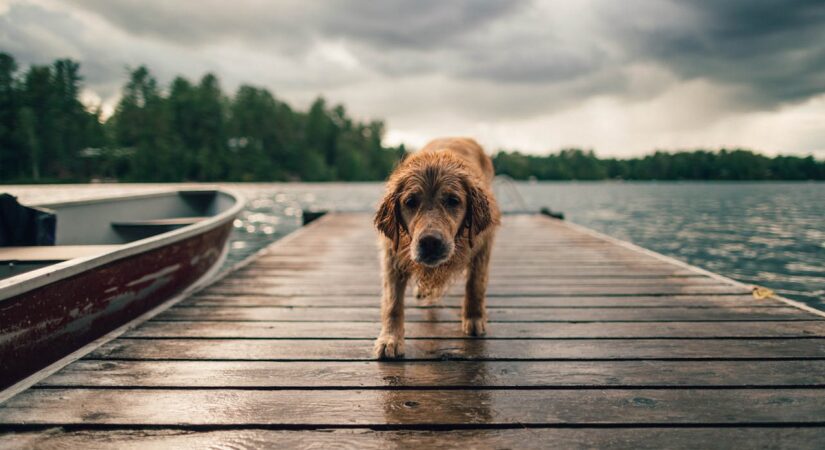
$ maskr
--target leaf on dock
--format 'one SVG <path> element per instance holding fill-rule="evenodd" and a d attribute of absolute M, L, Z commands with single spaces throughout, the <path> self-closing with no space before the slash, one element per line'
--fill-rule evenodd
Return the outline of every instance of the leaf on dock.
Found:
<path fill-rule="evenodd" d="M 759 286 L 754 286 L 752 289 L 752 294 L 754 298 L 760 300 L 769 298 L 775 295 L 775 292 L 768 288 Z"/>

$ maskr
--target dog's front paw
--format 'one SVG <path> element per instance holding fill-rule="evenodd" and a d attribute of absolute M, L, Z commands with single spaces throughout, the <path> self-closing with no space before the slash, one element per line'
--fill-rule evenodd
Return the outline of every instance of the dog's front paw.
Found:
<path fill-rule="evenodd" d="M 465 335 L 472 336 L 482 336 L 486 334 L 486 322 L 487 322 L 485 318 L 462 318 L 462 330 Z"/>
<path fill-rule="evenodd" d="M 387 334 L 383 334 L 375 340 L 373 354 L 378 359 L 394 359 L 403 357 L 404 353 L 404 337 Z"/>

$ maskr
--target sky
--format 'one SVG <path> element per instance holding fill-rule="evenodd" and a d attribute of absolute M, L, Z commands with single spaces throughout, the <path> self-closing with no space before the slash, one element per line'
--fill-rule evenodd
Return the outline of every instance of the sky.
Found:
<path fill-rule="evenodd" d="M 540 154 L 568 147 L 592 148 L 600 156 L 634 156 L 660 149 L 746 147 L 768 154 L 810 154 L 825 158 L 825 1 L 698 0 L 690 1 L 644 0 L 493 1 L 489 0 L 231 0 L 139 0 L 0 0 L 0 50 L 11 53 L 22 67 L 68 57 L 79 61 L 84 79 L 84 102 L 112 111 L 129 69 L 145 63 L 162 84 L 180 75 L 196 80 L 208 71 L 218 75 L 227 93 L 246 83 L 265 87 L 295 107 L 305 108 L 320 94 L 333 104 L 342 103 L 357 119 L 383 119 L 387 126 L 386 143 L 419 147 L 435 136 L 472 135 L 490 151 L 502 148 Z"/>

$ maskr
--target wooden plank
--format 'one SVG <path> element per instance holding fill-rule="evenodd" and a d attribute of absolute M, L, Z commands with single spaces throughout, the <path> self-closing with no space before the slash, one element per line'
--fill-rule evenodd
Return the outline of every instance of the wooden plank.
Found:
<path fill-rule="evenodd" d="M 615 359 L 780 359 L 825 358 L 825 339 L 813 338 L 809 339 L 633 339 L 515 339 L 511 340 L 461 339 L 411 339 L 406 342 L 406 360 L 485 360 L 508 359 L 516 360 L 547 359 L 569 360 L 590 359 L 608 360 Z M 326 339 L 133 339 L 122 338 L 103 345 L 87 357 L 94 359 L 202 359 L 225 360 L 374 360 L 372 353 L 373 339 L 330 340 Z"/>
<path fill-rule="evenodd" d="M 690 278 L 699 278 L 704 276 L 691 271 L 667 268 L 659 268 L 639 269 L 630 271 L 619 268 L 593 268 L 588 270 L 575 268 L 557 268 L 553 269 L 541 268 L 525 268 L 519 270 L 503 267 L 490 269 L 490 280 L 501 279 L 569 278 L 589 278 L 593 277 L 607 279 L 625 278 L 634 279 L 679 277 Z M 372 280 L 380 280 L 380 273 L 362 272 L 354 273 L 350 270 L 343 268 L 328 268 L 324 270 L 316 269 L 315 270 L 290 268 L 262 269 L 253 264 L 233 274 L 233 278 L 238 277 L 287 277 L 299 279 L 310 279 L 320 276 L 327 276 L 335 278 L 353 277 Z"/>
<path fill-rule="evenodd" d="M 30 425 L 119 424 L 170 426 L 178 425 L 311 426 L 367 426 L 388 424 L 419 425 L 483 425 L 488 426 L 550 424 L 564 425 L 655 424 L 663 425 L 686 424 L 824 424 L 825 398 L 817 389 L 742 389 L 590 390 L 568 389 L 538 390 L 300 390 L 254 391 L 244 390 L 32 389 L 0 405 L 0 424 L 25 423 Z"/>
<path fill-rule="evenodd" d="M 684 269 L 679 266 L 669 265 L 658 260 L 647 260 L 643 263 L 639 263 L 609 261 L 602 258 L 591 261 L 575 261 L 544 259 L 516 259 L 508 260 L 495 258 L 491 263 L 491 273 L 523 272 L 532 270 L 550 275 L 557 271 L 561 272 L 568 271 L 574 268 L 586 273 L 591 272 L 612 272 L 616 273 L 643 272 L 656 272 L 664 270 L 680 271 Z M 291 270 L 295 271 L 328 270 L 335 272 L 339 272 L 351 269 L 356 262 L 362 270 L 378 271 L 379 267 L 377 261 L 369 259 L 349 260 L 328 259 L 298 260 L 291 258 L 285 258 L 280 261 L 267 262 L 257 261 L 248 269 L 252 270 L 269 271 Z"/>
<path fill-rule="evenodd" d="M 424 387 L 436 388 L 455 387 L 477 388 L 572 387 L 719 387 L 825 387 L 825 360 L 757 361 L 525 361 L 518 362 L 490 361 L 413 362 L 403 364 L 392 364 L 377 362 L 348 362 L 332 361 L 321 364 L 314 362 L 239 361 L 110 361 L 88 360 L 72 364 L 40 383 L 40 387 L 153 387 L 240 388 L 245 387 L 268 388 L 379 388 Z"/>
<path fill-rule="evenodd" d="M 650 256 L 591 236 L 580 239 L 571 235 L 567 236 L 561 236 L 557 239 L 546 239 L 541 234 L 546 234 L 549 230 L 519 230 L 522 235 L 506 237 L 500 234 L 494 245 L 494 249 L 508 256 L 520 251 L 537 254 L 543 251 L 553 250 L 561 254 L 566 254 L 570 253 L 616 255 L 629 257 Z M 331 251 L 349 254 L 363 254 L 362 247 L 365 242 L 374 242 L 378 236 L 377 230 L 358 230 L 357 233 L 344 233 L 338 236 L 317 236 L 314 242 L 308 241 L 280 247 L 275 251 L 267 253 L 264 257 L 276 256 L 281 254 L 293 256 L 313 256 L 322 251 Z M 528 241 L 536 239 L 535 245 Z M 306 249 L 315 250 L 310 252 L 302 251 Z M 548 257 L 553 258 L 553 253 Z"/>
<path fill-rule="evenodd" d="M 551 325 L 544 323 L 497 323 L 489 328 L 486 339 L 539 338 L 764 338 L 794 337 L 798 338 L 825 337 L 825 321 L 766 321 L 750 322 L 735 321 L 731 322 L 625 322 L 555 323 Z M 333 325 L 323 322 L 188 322 L 151 321 L 123 335 L 127 337 L 162 338 L 286 338 L 368 339 L 376 337 L 378 325 L 370 322 L 340 322 Z M 405 329 L 407 338 L 465 338 L 456 323 L 407 323 Z"/>
<path fill-rule="evenodd" d="M 532 428 L 520 427 L 515 429 L 432 430 L 373 430 L 369 429 L 305 430 L 238 429 L 201 431 L 170 429 L 113 430 L 99 431 L 90 430 L 68 431 L 60 429 L 0 434 L 0 440 L 10 448 L 65 449 L 65 448 L 143 450 L 147 448 L 176 450 L 186 448 L 271 448 L 275 442 L 279 448 L 345 448 L 369 450 L 381 450 L 389 448 L 418 448 L 422 449 L 445 448 L 496 449 L 515 448 L 527 450 L 554 448 L 588 448 L 611 449 L 641 448 L 702 449 L 729 449 L 732 442 L 739 448 L 817 448 L 825 439 L 825 428 L 768 428 L 764 427 L 722 428 Z"/>
<path fill-rule="evenodd" d="M 520 274 L 538 276 L 566 275 L 570 276 L 583 275 L 587 276 L 603 274 L 608 275 L 647 275 L 670 276 L 704 276 L 688 269 L 672 265 L 646 265 L 630 267 L 619 265 L 564 265 L 560 262 L 549 264 L 552 260 L 544 260 L 535 264 L 526 264 L 515 261 L 500 264 L 497 260 L 491 262 L 490 274 L 494 276 L 499 275 L 515 275 Z M 317 267 L 313 268 L 307 264 L 294 264 L 286 263 L 282 266 L 270 266 L 261 264 L 257 261 L 241 269 L 237 273 L 241 275 L 275 275 L 279 273 L 290 276 L 304 272 L 327 273 L 338 275 L 347 273 L 354 274 L 351 269 L 330 259 L 325 262 L 323 268 Z M 372 272 L 358 271 L 355 275 L 363 276 L 372 275 Z M 374 275 L 380 276 L 380 271 Z"/>
<path fill-rule="evenodd" d="M 646 256 L 627 257 L 621 258 L 598 255 L 562 256 L 552 259 L 537 255 L 533 257 L 526 255 L 522 257 L 515 255 L 509 258 L 497 254 L 497 259 L 491 263 L 492 267 L 504 267 L 514 263 L 518 267 L 550 267 L 576 267 L 580 264 L 585 267 L 595 268 L 618 267 L 629 269 L 637 267 L 641 268 L 660 265 L 662 261 Z M 339 267 L 354 263 L 362 263 L 372 267 L 379 267 L 374 255 L 356 253 L 330 259 L 324 258 L 325 254 L 297 256 L 276 254 L 267 256 L 256 262 L 256 266 L 266 268 L 277 268 L 281 264 L 309 263 L 332 267 Z"/>
<path fill-rule="evenodd" d="M 558 284 L 566 282 L 580 282 L 588 280 L 608 282 L 613 281 L 620 283 L 667 281 L 687 283 L 703 280 L 719 284 L 720 282 L 710 277 L 694 274 L 667 272 L 606 270 L 596 269 L 587 272 L 546 270 L 539 269 L 522 271 L 502 269 L 498 271 L 490 271 L 490 282 L 515 284 L 529 280 L 537 282 L 545 282 Z M 311 281 L 316 280 L 318 276 L 324 276 L 343 281 L 356 281 L 362 283 L 370 283 L 381 280 L 380 271 L 373 272 L 365 271 L 357 273 L 332 270 L 318 270 L 294 271 L 284 270 L 260 271 L 251 269 L 243 273 L 234 274 L 230 279 L 235 280 L 240 279 L 279 282 Z"/>
<path fill-rule="evenodd" d="M 749 292 L 744 289 L 723 285 L 682 286 L 678 285 L 634 286 L 589 286 L 585 285 L 553 286 L 537 286 L 526 284 L 517 289 L 510 287 L 501 288 L 490 286 L 486 296 L 512 296 L 516 295 L 551 296 L 559 296 L 582 295 L 588 296 L 645 295 L 741 295 Z M 380 296 L 380 284 L 364 287 L 334 286 L 335 285 L 302 287 L 254 285 L 250 283 L 232 286 L 218 285 L 209 288 L 205 293 L 228 295 L 309 295 L 317 296 L 326 295 L 363 295 Z M 452 291 L 453 295 L 457 295 L 462 292 L 459 287 L 454 287 Z"/>
<path fill-rule="evenodd" d="M 517 247 L 509 248 L 506 244 L 494 248 L 498 261 L 517 260 L 523 255 L 528 261 L 553 262 L 558 263 L 570 258 L 579 262 L 591 261 L 604 262 L 640 262 L 649 263 L 660 260 L 652 255 L 621 248 L 603 249 L 577 245 L 568 248 L 555 244 L 542 245 L 537 243 L 536 248 L 521 248 Z M 374 248 L 375 238 L 355 237 L 350 237 L 358 242 L 361 246 L 349 247 L 334 246 L 328 241 L 317 247 L 303 245 L 290 251 L 284 248 L 263 254 L 256 262 L 262 264 L 284 262 L 314 262 L 339 264 L 343 261 L 368 260 L 375 255 L 365 251 L 364 245 L 370 245 Z M 334 254 L 335 259 L 325 259 L 324 256 Z M 525 232 L 525 236 L 513 239 L 523 239 L 531 236 Z M 338 239 L 345 239 L 345 236 L 339 236 Z"/>
<path fill-rule="evenodd" d="M 649 268 L 663 265 L 662 261 L 649 257 L 630 259 L 621 259 L 596 256 L 576 258 L 576 257 L 554 259 L 548 259 L 539 257 L 531 258 L 526 256 L 522 258 L 515 257 L 510 259 L 499 257 L 491 263 L 491 267 L 501 267 L 514 265 L 518 268 L 524 267 L 553 268 L 573 267 L 598 268 L 621 267 L 626 269 L 641 268 Z M 329 260 L 319 256 L 307 257 L 298 257 L 286 255 L 272 255 L 267 258 L 256 262 L 256 267 L 277 269 L 281 267 L 300 264 L 336 268 L 345 268 L 354 264 L 368 268 L 375 268 L 379 267 L 374 255 L 348 256 Z"/>
<path fill-rule="evenodd" d="M 787 304 L 771 298 L 756 301 L 751 295 L 729 296 L 713 295 L 715 296 L 629 296 L 595 297 L 580 296 L 572 297 L 541 297 L 537 296 L 521 297 L 491 297 L 487 299 L 487 307 L 496 308 L 540 307 L 553 308 L 563 307 L 572 308 L 613 307 L 641 308 L 646 307 L 687 307 L 691 308 L 708 307 L 740 307 L 744 306 L 767 307 L 787 307 Z M 381 300 L 373 296 L 267 296 L 245 295 L 232 296 L 204 293 L 195 295 L 179 304 L 181 306 L 230 306 L 241 307 L 256 306 L 313 307 L 376 307 Z M 451 307 L 456 307 L 461 303 L 458 297 L 446 297 L 436 304 Z M 406 308 L 415 308 L 423 305 L 411 296 Z"/>
<path fill-rule="evenodd" d="M 630 287 L 663 287 L 669 289 L 676 289 L 686 286 L 696 287 L 717 286 L 727 288 L 728 292 L 731 287 L 711 278 L 690 277 L 656 278 L 608 278 L 604 277 L 554 278 L 549 277 L 535 278 L 521 278 L 514 277 L 507 279 L 491 279 L 487 288 L 492 292 L 510 291 L 516 296 L 525 283 L 529 283 L 531 289 L 536 290 L 541 287 L 549 291 L 554 291 L 587 286 L 601 286 L 603 291 L 616 287 L 623 289 Z M 366 292 L 373 296 L 376 286 L 381 286 L 381 279 L 377 276 L 370 278 L 347 277 L 343 275 L 338 277 L 319 273 L 311 276 L 239 278 L 227 279 L 214 287 L 220 290 L 235 287 L 245 287 L 251 285 L 263 288 L 291 288 L 308 290 L 320 287 L 334 287 L 334 289 Z M 450 292 L 457 294 L 464 291 L 465 279 L 458 279 L 451 287 Z M 749 292 L 737 288 L 737 293 L 743 294 Z M 414 286 L 410 283 L 409 290 Z"/>
<path fill-rule="evenodd" d="M 582 239 L 578 239 L 571 237 L 553 240 L 543 239 L 540 233 L 547 233 L 549 230 L 524 231 L 521 236 L 508 237 L 498 236 L 493 249 L 508 257 L 522 251 L 537 255 L 544 251 L 554 253 L 546 255 L 552 260 L 556 254 L 614 255 L 627 257 L 651 256 L 609 242 L 605 242 L 593 237 Z M 363 254 L 363 244 L 375 242 L 379 236 L 376 229 L 373 233 L 344 233 L 338 236 L 328 236 L 316 235 L 314 242 L 306 241 L 285 245 L 266 253 L 261 257 L 268 257 L 281 255 L 310 257 L 323 252 L 334 252 L 342 254 Z M 535 245 L 526 244 L 522 242 L 525 238 L 536 239 Z M 343 243 L 344 239 L 352 241 L 351 243 Z M 328 233 L 334 230 L 324 230 Z"/>
<path fill-rule="evenodd" d="M 491 278 L 488 284 L 489 291 L 500 290 L 508 288 L 514 291 L 520 290 L 525 282 L 529 282 L 533 286 L 566 288 L 581 286 L 599 286 L 614 287 L 641 286 L 648 287 L 697 286 L 722 285 L 719 281 L 709 277 L 690 277 L 668 278 L 615 278 L 601 279 L 593 277 L 591 278 L 538 278 L 527 281 L 523 279 L 513 279 Z M 334 284 L 338 288 L 365 289 L 369 290 L 381 285 L 381 279 L 377 276 L 366 279 L 342 276 L 338 278 L 320 275 L 316 277 L 297 278 L 293 277 L 246 277 L 236 276 L 223 280 L 214 286 L 219 289 L 226 287 L 246 286 L 251 283 L 260 287 L 273 287 L 277 286 L 309 288 Z M 453 286 L 455 291 L 463 289 L 463 280 L 457 280 Z"/>
<path fill-rule="evenodd" d="M 599 321 L 603 322 L 622 321 L 658 322 L 662 321 L 799 320 L 810 320 L 813 316 L 803 311 L 788 307 L 689 308 L 677 307 L 625 308 L 525 308 L 489 308 L 487 312 L 490 322 L 540 322 Z M 158 316 L 156 320 L 260 321 L 324 321 L 328 322 L 351 321 L 362 321 L 377 322 L 380 316 L 380 308 L 361 308 L 237 307 L 173 307 Z M 410 308 L 405 313 L 407 322 L 446 322 L 459 320 L 459 311 L 454 308 L 435 307 L 431 308 Z"/>

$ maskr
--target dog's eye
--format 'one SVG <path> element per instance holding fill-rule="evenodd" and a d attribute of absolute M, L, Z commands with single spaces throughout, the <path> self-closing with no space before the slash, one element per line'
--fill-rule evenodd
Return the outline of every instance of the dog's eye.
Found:
<path fill-rule="evenodd" d="M 460 205 L 460 200 L 457 196 L 451 195 L 446 197 L 444 201 L 447 206 L 452 207 L 456 207 Z"/>
<path fill-rule="evenodd" d="M 408 197 L 404 200 L 404 205 L 409 208 L 414 208 L 418 205 L 418 201 L 416 197 L 412 196 Z"/>

